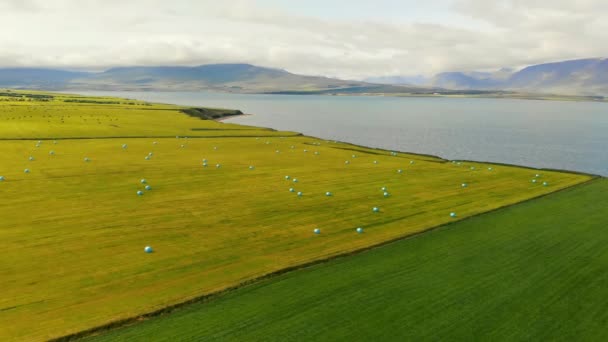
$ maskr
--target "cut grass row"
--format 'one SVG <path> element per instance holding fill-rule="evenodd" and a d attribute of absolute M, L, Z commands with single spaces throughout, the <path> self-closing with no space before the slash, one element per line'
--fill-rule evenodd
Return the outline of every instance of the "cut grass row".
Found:
<path fill-rule="evenodd" d="M 446 227 L 360 254 L 282 275 L 229 293 L 209 302 L 190 305 L 170 313 L 87 339 L 91 341 L 220 341 L 384 341 L 393 340 L 428 341 L 604 341 L 608 339 L 608 274 L 605 269 L 608 265 L 608 217 L 605 210 L 608 206 L 608 180 L 602 179 L 552 195 L 452 224 Z"/>

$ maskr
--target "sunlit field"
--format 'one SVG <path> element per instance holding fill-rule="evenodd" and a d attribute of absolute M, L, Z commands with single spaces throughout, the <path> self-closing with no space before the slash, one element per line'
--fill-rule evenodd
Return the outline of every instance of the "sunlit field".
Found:
<path fill-rule="evenodd" d="M 4 253 L 0 263 L 0 340 L 36 340 L 58 337 L 138 315 L 230 287 L 282 269 L 358 250 L 539 196 L 590 180 L 591 176 L 482 163 L 448 161 L 437 158 L 370 149 L 283 132 L 226 124 L 190 117 L 180 111 L 181 107 L 106 98 L 106 104 L 67 102 L 59 96 L 48 101 L 17 101 L 8 97 L 0 103 L 0 151 L 0 249 Z M 146 246 L 152 247 L 154 253 L 143 253 Z"/>

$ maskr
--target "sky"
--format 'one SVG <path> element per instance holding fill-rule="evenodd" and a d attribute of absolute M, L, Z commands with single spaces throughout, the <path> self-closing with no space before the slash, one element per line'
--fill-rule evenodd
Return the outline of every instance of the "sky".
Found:
<path fill-rule="evenodd" d="M 151 65 L 196 65 L 212 63 L 246 63 L 288 70 L 295 73 L 352 79 L 363 79 L 367 77 L 402 75 L 431 75 L 446 71 L 490 71 L 504 67 L 519 68 L 534 64 L 579 58 L 608 57 L 608 0 L 311 0 L 303 1 L 267 0 L 0 0 L 0 67 L 47 67 L 68 69 L 101 70 L 116 66 Z"/>

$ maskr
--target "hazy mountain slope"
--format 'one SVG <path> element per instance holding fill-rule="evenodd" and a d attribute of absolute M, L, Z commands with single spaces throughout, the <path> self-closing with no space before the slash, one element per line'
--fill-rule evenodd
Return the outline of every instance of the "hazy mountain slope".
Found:
<path fill-rule="evenodd" d="M 59 70 L 41 69 L 0 69 L 0 86 L 21 88 L 70 89 L 110 89 L 133 90 L 202 90 L 206 89 L 247 92 L 323 90 L 369 86 L 368 82 L 348 81 L 319 77 L 296 75 L 283 70 L 259 67 L 247 64 L 213 64 L 193 67 L 165 66 L 153 67 L 124 67 L 114 68 L 98 73 L 77 73 Z"/>
<path fill-rule="evenodd" d="M 526 90 L 539 89 L 548 92 L 586 94 L 608 94 L 608 59 L 601 59 L 586 59 L 536 65 L 525 68 L 511 76 L 504 88 L 509 89 L 528 89 Z"/>
<path fill-rule="evenodd" d="M 363 82 L 348 81 L 319 77 L 296 75 L 283 70 L 259 67 L 247 64 L 212 64 L 193 67 L 130 67 L 114 68 L 101 73 L 95 74 L 72 80 L 67 87 L 74 88 L 89 88 L 156 89 L 197 90 L 206 89 L 249 92 L 289 90 L 313 90 L 352 87 L 367 85 Z"/>
<path fill-rule="evenodd" d="M 508 90 L 541 93 L 569 94 L 574 95 L 608 95 L 608 58 L 593 58 L 589 59 L 571 60 L 553 63 L 548 63 L 530 66 L 516 72 L 509 68 L 503 68 L 493 72 L 445 72 L 437 74 L 425 85 L 439 88 L 465 90 Z M 390 84 L 402 84 L 402 80 L 408 77 L 394 76 L 389 77 L 370 78 L 367 80 L 375 80 L 379 83 Z"/>
<path fill-rule="evenodd" d="M 37 68 L 5 68 L 0 70 L 0 86 L 10 88 L 44 88 L 48 87 L 52 88 L 57 87 L 63 87 L 68 82 L 73 79 L 81 77 L 86 77 L 89 73 Z"/>

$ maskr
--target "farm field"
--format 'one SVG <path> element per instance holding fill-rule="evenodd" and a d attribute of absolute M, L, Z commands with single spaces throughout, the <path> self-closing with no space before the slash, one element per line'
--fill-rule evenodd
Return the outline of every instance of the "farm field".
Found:
<path fill-rule="evenodd" d="M 79 102 L 66 102 L 67 94 L 44 101 L 17 101 L 12 97 L 0 98 L 0 218 L 0 248 L 3 252 L 0 267 L 0 341 L 38 340 L 55 338 L 152 311 L 233 286 L 279 270 L 369 247 L 588 181 L 592 176 L 472 162 L 451 162 L 433 157 L 376 150 L 264 129 L 200 120 L 180 112 L 182 106 L 152 105 L 117 99 L 76 98 Z M 152 246 L 155 253 L 145 254 L 144 246 Z M 364 234 L 356 233 L 357 226 L 363 228 Z"/>
<path fill-rule="evenodd" d="M 602 179 L 546 197 L 489 213 L 369 251 L 289 273 L 230 292 L 216 299 L 187 306 L 170 313 L 86 339 L 90 341 L 287 341 L 305 340 L 324 341 L 346 340 L 357 341 L 397 340 L 431 341 L 604 341 L 608 339 L 608 275 L 605 271 L 608 264 L 608 219 L 604 209 L 608 207 L 608 180 Z"/>

